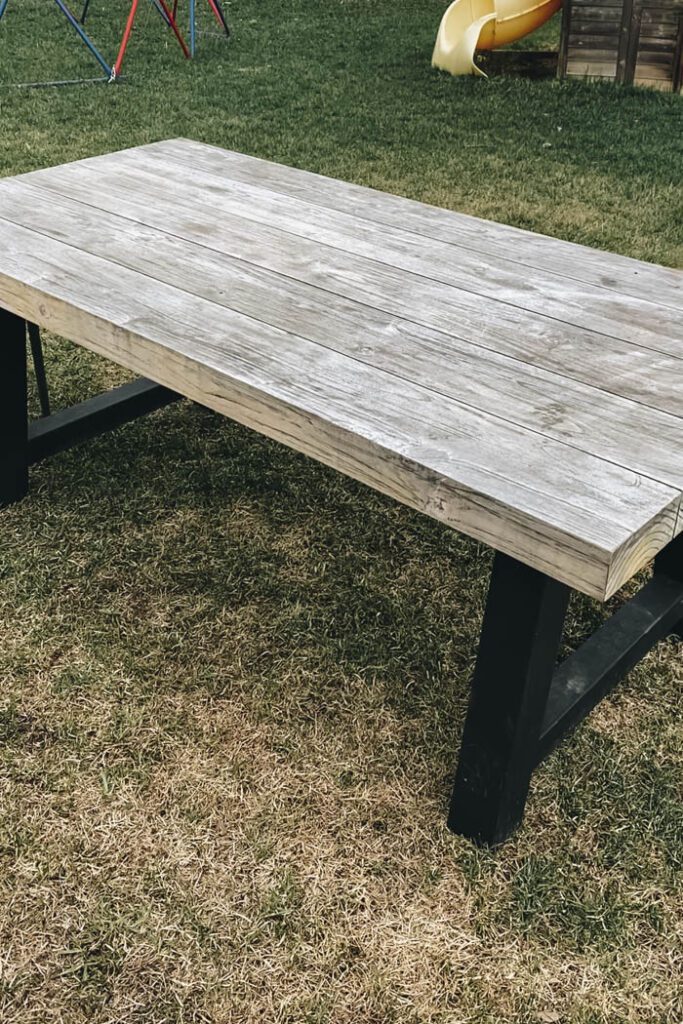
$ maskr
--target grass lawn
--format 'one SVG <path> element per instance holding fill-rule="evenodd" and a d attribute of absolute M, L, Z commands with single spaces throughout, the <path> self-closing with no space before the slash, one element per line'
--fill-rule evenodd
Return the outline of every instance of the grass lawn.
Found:
<path fill-rule="evenodd" d="M 478 849 L 447 832 L 444 821 L 490 564 L 489 551 L 363 487 L 199 408 L 184 403 L 43 464 L 33 473 L 31 498 L 0 515 L 0 1023 L 19 1024 L 681 1024 L 683 960 L 681 650 L 663 643 L 537 774 L 524 830 L 497 853 Z M 235 37 L 201 36 L 197 62 L 184 63 L 151 5 L 146 3 L 127 58 L 128 84 L 17 91 L 7 83 L 98 73 L 48 0 L 11 0 L 0 30 L 0 174 L 10 174 L 165 137 L 184 135 L 668 265 L 683 264 L 683 100 L 654 92 L 520 79 L 457 80 L 431 72 L 429 58 L 443 4 L 434 0 L 235 0 L 228 9 Z M 72 402 L 121 379 L 121 372 L 53 337 L 46 353 L 55 404 Z M 89 29 L 112 60 L 126 0 L 93 0 Z M 569 643 L 594 628 L 604 611 L 586 599 L 572 604 Z"/>

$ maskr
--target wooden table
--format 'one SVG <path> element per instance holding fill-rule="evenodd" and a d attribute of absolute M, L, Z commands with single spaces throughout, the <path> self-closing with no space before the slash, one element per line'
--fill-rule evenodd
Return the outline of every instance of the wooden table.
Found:
<path fill-rule="evenodd" d="M 183 395 L 311 456 L 493 547 L 497 553 L 449 821 L 451 827 L 484 842 L 499 842 L 521 821 L 532 770 L 565 733 L 663 636 L 682 627 L 683 611 L 683 274 L 424 205 L 190 141 L 176 139 L 0 181 L 0 499 L 5 505 L 26 495 L 29 463 Z M 27 425 L 25 322 L 38 323 L 142 375 L 142 381 Z M 655 575 L 594 637 L 554 670 L 570 588 L 604 601 L 657 555 Z"/>

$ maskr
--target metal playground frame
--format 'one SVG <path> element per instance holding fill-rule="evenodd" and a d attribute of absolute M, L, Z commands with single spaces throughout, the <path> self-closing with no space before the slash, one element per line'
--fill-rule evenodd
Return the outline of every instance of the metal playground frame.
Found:
<path fill-rule="evenodd" d="M 78 79 L 66 81 L 19 83 L 25 87 L 74 84 L 83 82 L 104 81 L 114 84 L 120 77 L 123 63 L 140 5 L 140 0 L 132 0 L 121 41 L 115 61 L 110 65 L 85 30 L 85 23 L 92 0 L 84 0 L 80 17 L 75 16 L 64 0 L 53 0 L 58 9 L 101 68 L 104 74 L 102 78 L 92 79 Z M 186 58 L 194 57 L 196 52 L 197 26 L 197 0 L 189 0 L 189 13 L 190 41 L 188 46 L 178 26 L 179 0 L 149 0 L 168 27 L 172 30 Z M 230 29 L 220 0 L 207 0 L 211 11 L 218 24 L 221 31 L 226 37 L 230 37 Z M 10 0 L 0 0 L 0 21 L 6 13 Z"/>

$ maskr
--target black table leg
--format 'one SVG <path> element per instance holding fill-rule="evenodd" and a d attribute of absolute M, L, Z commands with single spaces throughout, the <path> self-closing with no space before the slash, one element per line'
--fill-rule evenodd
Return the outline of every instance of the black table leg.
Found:
<path fill-rule="evenodd" d="M 683 584 L 683 534 L 679 534 L 677 538 L 668 545 L 655 559 L 655 579 L 665 577 Z M 683 618 L 682 617 L 671 630 L 671 634 L 683 639 Z"/>
<path fill-rule="evenodd" d="M 26 322 L 21 318 L 0 308 L 0 507 L 14 503 L 26 496 L 28 489 L 28 436 Z"/>
<path fill-rule="evenodd" d="M 486 844 L 502 843 L 521 823 L 533 768 L 537 764 L 536 750 L 558 654 L 569 595 L 568 587 L 505 555 L 495 555 L 472 691 L 448 821 L 450 829 Z"/>
<path fill-rule="evenodd" d="M 671 634 L 683 638 L 683 535 L 679 535 L 656 557 L 653 578 L 560 665 L 555 666 L 569 593 L 567 587 L 500 553 L 495 558 L 472 691 L 448 821 L 449 828 L 478 842 L 495 845 L 510 836 L 521 823 L 532 771 L 629 671 L 662 639 Z"/>

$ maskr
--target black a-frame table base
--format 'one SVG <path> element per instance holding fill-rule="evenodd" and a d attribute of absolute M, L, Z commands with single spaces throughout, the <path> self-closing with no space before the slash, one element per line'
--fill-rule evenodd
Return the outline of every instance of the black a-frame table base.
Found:
<path fill-rule="evenodd" d="M 679 536 L 658 555 L 652 579 L 558 667 L 557 660 L 570 593 L 569 587 L 501 553 L 495 556 L 477 660 L 448 821 L 451 830 L 488 845 L 499 843 L 511 836 L 521 823 L 533 770 L 658 641 L 671 634 L 683 637 L 683 534 Z"/>
<path fill-rule="evenodd" d="M 495 556 L 470 702 L 448 820 L 449 828 L 482 844 L 497 844 L 509 837 L 521 823 L 533 770 L 559 742 L 636 665 L 659 640 L 673 633 L 683 638 L 683 535 L 679 535 L 656 558 L 653 578 L 558 668 L 557 659 L 570 592 L 567 586 L 503 554 Z M 139 380 L 29 424 L 27 413 L 26 321 L 0 310 L 0 508 L 26 496 L 30 464 L 177 400 L 180 395 L 151 381 Z"/>

